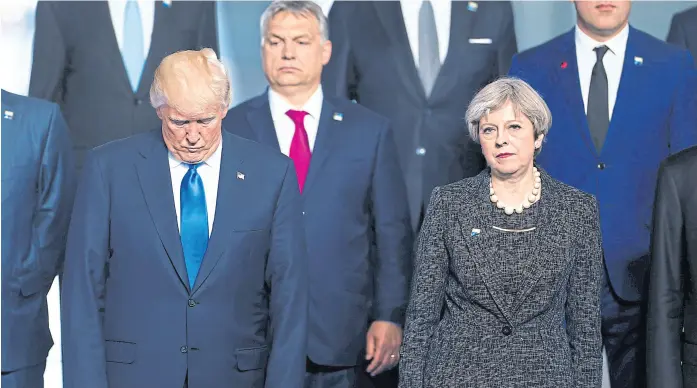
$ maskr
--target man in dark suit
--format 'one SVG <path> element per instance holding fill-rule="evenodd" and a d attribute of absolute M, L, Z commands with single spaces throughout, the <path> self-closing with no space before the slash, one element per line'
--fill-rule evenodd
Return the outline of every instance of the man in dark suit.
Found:
<path fill-rule="evenodd" d="M 641 308 L 645 297 L 644 283 L 649 256 L 649 238 L 653 195 L 659 163 L 669 155 L 697 143 L 697 103 L 696 99 L 697 77 L 690 54 L 631 27 L 628 23 L 631 1 L 576 1 L 577 24 L 574 29 L 540 46 L 531 49 L 515 57 L 510 72 L 526 81 L 544 97 L 553 115 L 556 130 L 552 129 L 544 150 L 536 161 L 554 177 L 597 197 L 600 207 L 606 275 L 602 302 L 603 334 L 612 387 L 641 387 L 645 385 L 643 353 L 645 341 L 644 315 Z"/>
<path fill-rule="evenodd" d="M 674 44 L 689 50 L 697 64 L 697 7 L 693 7 L 682 12 L 675 14 L 672 19 L 670 29 L 667 38 L 667 42 Z"/>
<path fill-rule="evenodd" d="M 302 194 L 302 208 L 308 253 L 310 297 L 306 388 L 354 388 L 357 367 L 376 375 L 398 364 L 402 332 L 401 327 L 407 300 L 412 238 L 405 192 L 395 147 L 387 120 L 348 100 L 326 96 L 320 84 L 322 67 L 330 58 L 331 50 L 326 19 L 318 5 L 311 1 L 273 2 L 262 16 L 262 60 L 270 88 L 268 92 L 230 110 L 224 127 L 239 135 L 256 140 L 288 155 L 294 160 Z"/>
<path fill-rule="evenodd" d="M 335 2 L 330 12 L 335 53 L 322 78 L 328 94 L 336 94 L 357 100 L 360 104 L 390 119 L 393 127 L 402 170 L 405 177 L 413 231 L 418 229 L 433 188 L 478 174 L 485 166 L 478 146 L 467 137 L 462 117 L 473 95 L 482 87 L 508 71 L 511 59 L 517 50 L 511 4 L 507 2 L 443 1 L 381 1 Z"/>
<path fill-rule="evenodd" d="M 697 321 L 697 304 L 692 296 L 697 292 L 695 281 L 697 261 L 697 170 L 697 146 L 670 157 L 663 163 L 659 171 L 654 208 L 649 291 L 647 358 L 649 388 L 697 388 L 697 331 L 695 325 Z"/>
<path fill-rule="evenodd" d="M 211 49 L 175 53 L 165 58 L 155 73 L 150 99 L 162 121 L 161 128 L 100 146 L 89 154 L 77 195 L 68 238 L 62 309 L 64 379 L 66 388 L 187 387 L 280 387 L 299 388 L 303 385 L 307 336 L 307 269 L 297 181 L 292 161 L 273 150 L 221 130 L 231 95 L 230 83 L 224 67 Z"/>
<path fill-rule="evenodd" d="M 36 46 L 45 49 L 35 55 L 36 71 L 32 70 L 32 77 L 46 77 L 46 81 L 38 79 L 32 81 L 55 101 L 59 102 L 71 131 L 76 153 L 77 168 L 81 169 L 86 152 L 96 146 L 141 132 L 159 125 L 156 113 L 146 101 L 155 68 L 165 56 L 177 51 L 207 47 L 218 50 L 214 1 L 144 1 L 128 0 L 124 1 L 63 1 L 51 2 L 36 12 L 47 12 L 51 15 L 36 15 L 56 23 L 57 34 L 37 34 Z M 60 77 L 54 90 L 47 89 L 52 85 L 56 64 Z"/>
<path fill-rule="evenodd" d="M 53 344 L 49 327 L 47 303 L 47 294 L 56 275 L 62 268 L 67 230 L 73 202 L 76 181 L 71 147 L 67 128 L 57 105 L 36 99 L 12 94 L 2 90 L 2 96 L 2 198 L 2 323 L 2 386 L 9 388 L 43 388 L 43 377 L 47 355 Z"/>

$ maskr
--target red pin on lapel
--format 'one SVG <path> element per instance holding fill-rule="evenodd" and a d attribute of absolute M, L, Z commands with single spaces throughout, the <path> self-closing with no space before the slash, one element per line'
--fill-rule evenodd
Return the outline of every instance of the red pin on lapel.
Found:
<path fill-rule="evenodd" d="M 568 67 L 568 63 L 566 61 L 562 61 L 564 62 L 561 62 L 560 66 L 562 69 L 566 69 Z"/>

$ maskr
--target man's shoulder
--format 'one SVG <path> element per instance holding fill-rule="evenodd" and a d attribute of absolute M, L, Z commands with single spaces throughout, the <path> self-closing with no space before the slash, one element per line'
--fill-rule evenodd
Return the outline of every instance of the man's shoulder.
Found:
<path fill-rule="evenodd" d="M 687 51 L 677 46 L 670 44 L 636 28 L 630 27 L 630 33 L 629 40 L 635 47 L 643 51 L 650 52 L 652 57 L 662 62 L 673 60 L 686 55 Z"/>
<path fill-rule="evenodd" d="M 686 9 L 686 10 L 677 13 L 673 16 L 672 23 L 676 24 L 685 25 L 693 24 L 697 25 L 697 6 Z"/>
<path fill-rule="evenodd" d="M 25 112 L 30 112 L 33 114 L 41 114 L 50 115 L 55 111 L 59 110 L 57 104 L 53 103 L 53 102 L 37 98 L 27 96 L 19 95 L 3 90 L 2 92 L 3 108 L 8 107 L 5 110 L 13 109 Z"/>
<path fill-rule="evenodd" d="M 225 141 L 226 139 L 233 149 L 240 153 L 240 157 L 246 161 L 266 166 L 274 169 L 279 168 L 284 169 L 288 166 L 290 159 L 277 149 L 243 137 L 223 130 L 224 146 L 226 145 Z"/>
<path fill-rule="evenodd" d="M 573 29 L 557 36 L 544 43 L 527 49 L 515 55 L 516 61 L 519 65 L 522 64 L 529 66 L 533 66 L 537 68 L 540 66 L 547 67 L 550 62 L 550 58 L 561 51 L 569 49 L 568 45 L 573 43 Z M 559 66 L 556 62 L 552 65 Z"/>
<path fill-rule="evenodd" d="M 339 121 L 346 121 L 350 123 L 355 123 L 365 130 L 374 131 L 381 131 L 386 130 L 389 126 L 389 119 L 351 100 L 339 97 L 325 97 L 325 100 L 334 108 L 334 112 L 327 112 L 332 114 L 332 120 Z"/>
<path fill-rule="evenodd" d="M 692 147 L 688 148 L 674 154 L 665 159 L 663 163 L 663 168 L 671 172 L 675 170 L 697 171 L 697 145 Z"/>

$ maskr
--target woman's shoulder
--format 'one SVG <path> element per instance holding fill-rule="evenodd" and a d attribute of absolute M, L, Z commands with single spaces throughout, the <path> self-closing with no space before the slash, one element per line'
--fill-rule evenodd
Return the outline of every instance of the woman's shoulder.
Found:
<path fill-rule="evenodd" d="M 483 172 L 472 177 L 462 179 L 448 184 L 435 187 L 432 194 L 432 198 L 435 198 L 447 202 L 451 200 L 455 200 L 460 204 L 464 198 L 471 198 L 473 194 L 479 193 L 487 183 L 487 174 Z"/>
<path fill-rule="evenodd" d="M 577 211 L 580 210 L 584 212 L 593 213 L 597 211 L 597 200 L 593 195 L 567 184 L 552 177 L 546 172 L 543 175 L 543 196 L 546 190 L 548 196 L 561 207 L 572 208 Z"/>

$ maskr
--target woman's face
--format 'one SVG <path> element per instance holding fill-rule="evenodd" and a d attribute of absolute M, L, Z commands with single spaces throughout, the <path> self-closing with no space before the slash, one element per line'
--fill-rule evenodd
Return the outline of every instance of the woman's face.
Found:
<path fill-rule="evenodd" d="M 517 114 L 511 103 L 508 102 L 500 108 L 481 118 L 479 125 L 479 141 L 485 158 L 492 171 L 500 176 L 512 175 L 532 168 L 535 152 L 541 145 L 544 135 L 540 135 L 536 140 L 532 123 L 525 115 Z"/>

